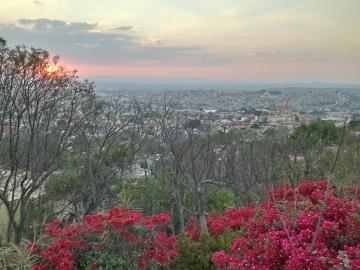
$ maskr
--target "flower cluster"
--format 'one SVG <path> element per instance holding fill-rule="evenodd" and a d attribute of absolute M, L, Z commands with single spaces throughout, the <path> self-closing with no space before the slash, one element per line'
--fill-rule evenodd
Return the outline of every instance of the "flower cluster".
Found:
<path fill-rule="evenodd" d="M 269 191 L 269 200 L 259 206 L 227 211 L 221 215 L 211 214 L 208 219 L 209 232 L 216 237 L 224 233 L 229 229 L 239 232 L 239 236 L 233 241 L 229 252 L 219 251 L 213 254 L 212 261 L 223 270 L 252 269 L 286 269 L 290 270 L 305 269 L 360 269 L 360 204 L 358 195 L 345 197 L 338 196 L 335 188 L 329 185 L 327 181 L 314 182 L 305 181 L 296 188 L 282 188 Z M 359 189 L 351 188 L 354 192 Z"/>
<path fill-rule="evenodd" d="M 305 181 L 295 188 L 285 187 L 268 191 L 268 201 L 256 206 L 228 210 L 221 214 L 213 212 L 208 216 L 207 223 L 210 235 L 206 238 L 200 232 L 193 218 L 188 225 L 185 239 L 191 239 L 192 246 L 187 250 L 185 245 L 179 257 L 188 258 L 189 254 L 196 254 L 189 263 L 198 262 L 199 265 L 210 267 L 210 256 L 213 266 L 223 270 L 257 269 L 262 270 L 283 269 L 287 270 L 310 269 L 318 270 L 327 269 L 360 269 L 360 187 L 350 187 L 345 193 L 341 193 L 326 181 L 315 182 Z M 145 216 L 140 212 L 122 208 L 114 208 L 109 213 L 86 216 L 81 224 L 63 225 L 58 221 L 54 221 L 45 226 L 46 234 L 41 242 L 28 247 L 32 252 L 40 257 L 39 263 L 34 266 L 34 270 L 49 269 L 71 270 L 82 269 L 144 269 L 152 269 L 168 265 L 177 256 L 176 244 L 181 245 L 189 242 L 178 240 L 171 232 L 169 215 L 161 213 L 154 216 Z M 182 260 L 181 269 L 189 269 Z M 200 256 L 209 249 L 208 255 Z M 211 247 L 207 250 L 203 245 Z"/>
<path fill-rule="evenodd" d="M 169 215 L 163 213 L 153 216 L 144 216 L 142 213 L 124 208 L 114 208 L 106 214 L 100 214 L 85 216 L 83 222 L 78 224 L 61 226 L 60 221 L 53 221 L 45 226 L 46 235 L 39 245 L 35 244 L 31 245 L 32 252 L 41 258 L 40 262 L 32 268 L 35 270 L 48 269 L 68 270 L 83 269 L 89 267 L 94 270 L 103 266 L 132 268 L 136 267 L 141 268 L 150 267 L 156 265 L 168 265 L 171 259 L 177 255 L 176 248 L 176 236 L 166 233 L 170 222 Z"/>

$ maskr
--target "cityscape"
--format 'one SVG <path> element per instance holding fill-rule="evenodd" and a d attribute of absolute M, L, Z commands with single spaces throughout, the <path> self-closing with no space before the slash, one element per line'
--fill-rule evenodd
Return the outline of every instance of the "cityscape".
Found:
<path fill-rule="evenodd" d="M 173 101 L 172 105 L 178 114 L 186 118 L 198 119 L 202 121 L 210 121 L 212 131 L 221 130 L 241 130 L 250 129 L 259 135 L 269 129 L 280 129 L 290 134 L 298 125 L 307 124 L 317 119 L 334 122 L 337 127 L 348 123 L 353 119 L 358 119 L 360 115 L 360 89 L 326 89 L 294 88 L 265 89 L 248 91 L 244 90 L 234 91 L 199 90 L 165 91 L 108 90 L 97 90 L 98 95 L 105 99 L 111 99 L 120 96 L 124 104 L 134 98 L 154 104 L 158 104 L 165 96 Z"/>
<path fill-rule="evenodd" d="M 0 270 L 360 270 L 360 0 L 355 0 L 196 0 L 101 0 L 0 0 Z"/>

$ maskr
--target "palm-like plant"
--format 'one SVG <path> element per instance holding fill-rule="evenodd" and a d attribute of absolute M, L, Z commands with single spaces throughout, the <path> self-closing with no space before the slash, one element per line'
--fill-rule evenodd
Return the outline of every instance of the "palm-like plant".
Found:
<path fill-rule="evenodd" d="M 11 244 L 7 247 L 0 248 L 0 269 L 9 270 L 30 270 L 34 264 L 35 264 L 37 259 L 36 256 L 35 256 L 31 254 L 31 250 L 28 250 L 20 246 L 18 246 L 14 244 Z"/>

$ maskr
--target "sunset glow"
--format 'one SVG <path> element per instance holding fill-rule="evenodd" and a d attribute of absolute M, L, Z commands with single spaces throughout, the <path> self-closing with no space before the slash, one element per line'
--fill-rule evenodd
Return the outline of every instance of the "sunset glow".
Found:
<path fill-rule="evenodd" d="M 278 1 L 272 0 L 200 0 L 195 2 L 191 0 L 174 1 L 162 0 L 139 0 L 135 1 L 115 0 L 96 1 L 92 0 L 56 0 L 42 1 L 20 0 L 15 1 L 5 0 L 1 2 L 0 17 L 0 35 L 11 45 L 23 44 L 48 49 L 52 55 L 60 55 L 62 64 L 69 62 L 79 70 L 81 76 L 147 77 L 220 79 L 241 80 L 306 81 L 327 81 L 360 83 L 360 37 L 359 33 L 360 19 L 360 1 L 356 0 L 337 1 L 333 0 Z M 54 67 L 49 67 L 48 72 L 55 72 Z M 65 8 L 65 12 L 58 13 Z"/>
<path fill-rule="evenodd" d="M 46 72 L 49 74 L 52 74 L 58 71 L 59 69 L 59 67 L 55 64 L 50 64 L 52 65 L 48 65 L 46 68 Z"/>

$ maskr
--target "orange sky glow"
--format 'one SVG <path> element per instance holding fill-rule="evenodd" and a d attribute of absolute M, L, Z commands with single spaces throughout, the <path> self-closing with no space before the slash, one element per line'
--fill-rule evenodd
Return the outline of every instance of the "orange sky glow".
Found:
<path fill-rule="evenodd" d="M 302 1 L 292 0 L 283 1 L 269 0 L 183 0 L 179 1 L 157 0 L 139 0 L 135 1 L 115 0 L 49 0 L 45 1 L 19 0 L 0 0 L 0 37 L 6 39 L 11 46 L 22 44 L 47 49 L 53 55 L 60 55 L 60 64 L 72 69 L 77 69 L 82 77 L 124 77 L 206 79 L 257 81 L 316 81 L 360 83 L 360 37 L 359 33 L 360 19 L 360 0 L 306 0 Z"/>

